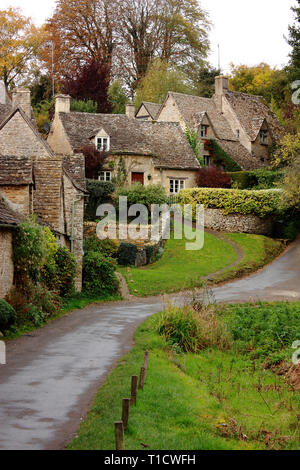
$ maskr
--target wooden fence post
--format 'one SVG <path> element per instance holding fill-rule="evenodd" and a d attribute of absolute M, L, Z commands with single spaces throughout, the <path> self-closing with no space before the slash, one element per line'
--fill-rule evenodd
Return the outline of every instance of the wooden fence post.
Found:
<path fill-rule="evenodd" d="M 130 403 L 130 399 L 126 398 L 124 398 L 122 404 L 122 419 L 124 430 L 125 432 L 128 428 L 129 416 Z"/>
<path fill-rule="evenodd" d="M 123 422 L 121 421 L 119 422 L 115 422 L 115 434 L 116 446 L 116 450 L 119 451 L 125 450 L 124 435 L 124 431 Z"/>
<path fill-rule="evenodd" d="M 149 351 L 146 351 L 144 357 L 144 363 L 143 367 L 145 368 L 144 381 L 145 384 L 147 373 L 148 368 L 149 356 Z"/>
<path fill-rule="evenodd" d="M 145 380 L 145 369 L 144 365 L 141 369 L 140 373 L 139 388 L 139 389 L 143 389 Z"/>
<path fill-rule="evenodd" d="M 131 387 L 131 400 L 130 404 L 136 406 L 137 395 L 138 377 L 139 376 L 132 376 Z"/>

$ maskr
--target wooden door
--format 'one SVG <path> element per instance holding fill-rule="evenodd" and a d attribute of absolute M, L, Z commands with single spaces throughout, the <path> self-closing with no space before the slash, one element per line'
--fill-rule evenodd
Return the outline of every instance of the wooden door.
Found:
<path fill-rule="evenodd" d="M 132 172 L 131 176 L 131 180 L 132 184 L 139 183 L 143 185 L 144 185 L 144 173 L 138 172 Z"/>

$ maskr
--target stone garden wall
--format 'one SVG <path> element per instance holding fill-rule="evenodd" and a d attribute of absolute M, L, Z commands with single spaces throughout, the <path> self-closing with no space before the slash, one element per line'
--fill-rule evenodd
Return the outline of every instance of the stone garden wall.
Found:
<path fill-rule="evenodd" d="M 222 209 L 205 209 L 205 228 L 218 231 L 227 232 L 260 234 L 263 235 L 270 235 L 272 231 L 273 223 L 271 217 L 261 218 L 257 216 L 249 214 L 250 215 L 234 214 L 224 215 Z"/>

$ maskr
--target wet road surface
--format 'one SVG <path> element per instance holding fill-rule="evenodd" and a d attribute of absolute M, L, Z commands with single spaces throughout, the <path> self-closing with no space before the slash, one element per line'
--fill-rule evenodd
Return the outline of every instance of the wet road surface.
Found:
<path fill-rule="evenodd" d="M 122 355 L 131 348 L 133 334 L 137 326 L 147 317 L 161 310 L 164 302 L 162 298 L 149 298 L 130 301 L 93 305 L 64 317 L 29 335 L 7 344 L 7 365 L 0 368 L 0 449 L 63 449 L 77 431 L 81 420 L 85 416 L 98 389 Z M 265 300 L 300 300 L 300 238 L 282 256 L 261 271 L 246 278 L 215 288 L 213 292 L 217 302 L 239 302 L 258 299 Z M 188 293 L 171 296 L 173 302 L 179 304 L 188 300 Z"/>

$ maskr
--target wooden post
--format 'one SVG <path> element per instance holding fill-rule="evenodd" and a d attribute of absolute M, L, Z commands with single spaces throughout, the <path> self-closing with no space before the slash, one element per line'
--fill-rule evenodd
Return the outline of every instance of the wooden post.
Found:
<path fill-rule="evenodd" d="M 136 406 L 137 392 L 138 380 L 138 376 L 132 376 L 131 385 L 131 400 L 130 404 Z"/>
<path fill-rule="evenodd" d="M 128 427 L 129 418 L 130 400 L 131 399 L 125 398 L 123 399 L 122 410 L 122 419 L 124 430 L 125 431 L 127 431 Z"/>
<path fill-rule="evenodd" d="M 143 389 L 145 380 L 145 367 L 142 367 L 140 373 L 139 388 L 139 389 Z"/>
<path fill-rule="evenodd" d="M 144 359 L 144 363 L 143 367 L 145 368 L 144 380 L 144 384 L 146 380 L 148 365 L 149 359 L 149 353 L 147 350 L 145 353 Z"/>
<path fill-rule="evenodd" d="M 115 422 L 115 432 L 116 446 L 116 450 L 119 451 L 125 450 L 124 435 L 124 431 L 123 422 L 121 421 L 119 422 Z"/>

